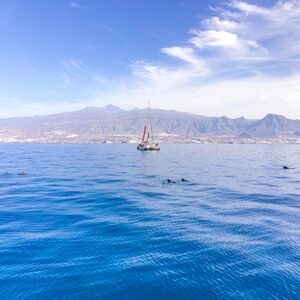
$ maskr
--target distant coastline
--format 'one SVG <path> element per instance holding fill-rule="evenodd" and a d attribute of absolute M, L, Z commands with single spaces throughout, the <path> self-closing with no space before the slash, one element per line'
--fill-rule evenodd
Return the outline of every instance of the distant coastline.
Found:
<path fill-rule="evenodd" d="M 200 145 L 219 144 L 238 144 L 243 145 L 241 144 L 266 145 L 296 145 L 300 144 L 300 139 L 296 140 L 290 139 L 282 139 L 284 140 L 276 139 L 267 139 L 245 140 L 234 139 L 226 141 L 226 140 L 222 141 L 218 140 L 204 141 L 171 141 L 165 142 L 158 140 L 160 144 L 164 145 L 165 144 L 191 144 L 189 145 L 196 144 Z M 75 141 L 65 140 L 61 141 L 55 140 L 50 140 L 44 141 L 37 139 L 28 139 L 30 140 L 22 139 L 1 139 L 0 144 L 74 144 L 72 145 L 79 144 L 104 144 L 102 145 L 109 144 L 111 145 L 116 144 L 138 144 L 138 141 L 134 143 L 130 141 L 113 141 L 109 140 L 99 141 Z"/>
<path fill-rule="evenodd" d="M 140 138 L 147 112 L 145 109 L 124 110 L 113 105 L 109 105 L 101 108 L 91 107 L 79 111 L 42 116 L 25 117 L 0 119 L 0 143 L 115 143 L 138 144 Z M 233 119 L 226 117 L 210 117 L 187 113 L 170 110 L 153 109 L 153 127 L 155 139 L 160 143 L 195 144 L 300 144 L 300 120 L 292 120 L 280 115 L 270 114 L 259 120 L 247 119 L 243 117 Z"/>

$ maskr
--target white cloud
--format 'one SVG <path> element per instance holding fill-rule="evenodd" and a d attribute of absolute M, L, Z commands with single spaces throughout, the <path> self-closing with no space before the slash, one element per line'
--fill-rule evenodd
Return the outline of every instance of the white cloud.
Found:
<path fill-rule="evenodd" d="M 233 30 L 237 28 L 238 24 L 237 22 L 225 19 L 219 18 L 218 16 L 214 16 L 212 17 L 204 20 L 203 23 L 204 26 L 213 30 L 217 29 L 220 30 Z"/>
<path fill-rule="evenodd" d="M 238 117 L 242 115 L 252 118 L 258 118 L 270 113 L 283 114 L 292 118 L 300 118 L 300 17 L 300 0 L 298 1 L 279 1 L 272 7 L 264 7 L 240 1 L 235 1 L 222 8 L 214 9 L 214 15 L 201 21 L 199 25 L 190 31 L 191 37 L 182 45 L 172 45 L 159 50 L 166 59 L 158 62 L 140 60 L 130 65 L 131 75 L 108 82 L 108 88 L 86 86 L 84 91 L 90 105 L 103 105 L 111 103 L 124 108 L 144 107 L 149 99 L 153 107 L 179 110 L 208 115 L 227 115 L 231 117 Z M 63 77 L 66 84 L 73 83 L 78 74 L 94 82 L 98 72 L 89 70 L 88 66 L 77 60 L 67 59 L 61 62 L 67 76 Z M 105 82 L 105 79 L 100 72 L 99 78 Z"/>
<path fill-rule="evenodd" d="M 174 67 L 167 67 L 159 66 L 154 64 L 150 64 L 142 62 L 138 62 L 132 65 L 133 75 L 139 79 L 148 80 L 149 82 L 153 82 L 160 86 L 165 88 L 169 88 L 173 86 L 177 86 L 188 83 L 191 80 L 197 76 L 199 76 L 197 72 L 193 68 L 185 67 L 180 68 Z M 139 85 L 145 85 L 148 83 L 139 81 Z"/>
<path fill-rule="evenodd" d="M 262 7 L 244 2 L 240 1 L 233 1 L 232 3 L 231 1 L 231 6 L 247 14 L 253 14 L 268 15 L 270 12 L 270 10 L 263 7 Z"/>
<path fill-rule="evenodd" d="M 267 51 L 265 48 L 257 44 L 257 42 L 253 40 L 248 40 L 240 38 L 236 33 L 221 30 L 217 31 L 213 30 L 199 31 L 194 30 L 193 32 L 195 36 L 189 41 L 197 48 L 203 49 L 208 48 L 213 48 L 218 49 L 223 51 L 227 51 L 226 55 L 232 59 L 243 59 L 254 58 L 261 59 L 266 57 Z"/>
<path fill-rule="evenodd" d="M 126 82 L 125 87 L 127 88 L 120 89 L 113 93 L 103 94 L 95 94 L 95 106 L 100 100 L 108 104 L 110 102 L 125 108 L 140 107 L 145 107 L 150 99 L 152 107 L 190 112 L 203 115 L 218 116 L 226 115 L 233 118 L 243 116 L 250 118 L 260 118 L 269 113 L 273 113 L 285 115 L 291 118 L 300 118 L 299 104 L 300 102 L 300 74 L 288 77 L 282 76 L 277 78 L 258 75 L 247 78 L 233 79 L 228 79 L 220 81 L 208 82 L 201 82 L 197 84 L 187 83 L 177 88 L 173 85 L 160 84 L 152 81 L 146 84 L 137 85 L 136 82 Z"/>
<path fill-rule="evenodd" d="M 253 42 L 240 40 L 236 34 L 234 33 L 223 31 L 208 30 L 206 31 L 194 31 L 192 32 L 196 35 L 190 41 L 192 44 L 198 48 L 215 47 L 220 47 L 237 49 L 243 47 L 244 44 L 254 44 L 256 47 L 256 42 L 252 41 Z"/>
<path fill-rule="evenodd" d="M 100 105 L 112 103 L 125 108 L 144 107 L 149 99 L 153 107 L 174 109 L 209 115 L 227 115 L 231 117 L 238 117 L 242 115 L 253 118 L 262 117 L 268 113 L 278 113 L 294 118 L 300 118 L 300 0 L 291 0 L 287 1 L 279 1 L 271 7 L 250 4 L 244 1 L 234 1 L 220 8 L 214 9 L 212 16 L 203 20 L 196 26 L 190 30 L 190 36 L 182 45 L 172 45 L 159 50 L 163 57 L 159 62 L 141 60 L 130 64 L 130 74 L 112 81 L 105 78 L 99 70 L 95 70 L 78 60 L 66 59 L 61 61 L 62 70 L 61 75 L 63 86 L 78 86 L 81 81 L 84 98 L 87 102 L 76 102 L 79 106 L 90 105 Z M 100 28 L 112 33 L 110 28 L 100 24 Z M 69 107 L 67 101 L 64 107 Z"/>
<path fill-rule="evenodd" d="M 281 15 L 284 16 L 288 16 L 285 14 L 291 14 L 295 15 L 300 13 L 300 1 L 298 0 L 290 0 L 286 1 L 278 1 L 273 7 L 269 8 L 259 6 L 251 4 L 241 1 L 231 1 L 230 6 L 243 12 L 247 15 L 251 14 L 254 15 L 261 15 L 265 17 L 272 17 Z"/>
<path fill-rule="evenodd" d="M 194 50 L 192 48 L 188 47 L 171 47 L 169 48 L 165 48 L 161 49 L 161 52 L 174 57 L 193 64 L 197 65 L 202 63 L 198 56 L 196 55 Z"/>
<path fill-rule="evenodd" d="M 227 115 L 233 117 L 244 115 L 248 117 L 261 117 L 270 112 L 281 114 L 300 119 L 300 32 L 300 0 L 292 1 L 279 1 L 274 6 L 269 8 L 238 1 L 231 2 L 227 7 L 214 10 L 216 15 L 201 21 L 200 27 L 191 30 L 192 37 L 182 46 L 173 46 L 161 49 L 162 53 L 177 59 L 179 63 L 152 63 L 138 62 L 132 66 L 134 78 L 126 82 L 127 88 L 110 95 L 106 98 L 115 101 L 122 99 L 135 106 L 144 106 L 146 99 L 150 99 L 154 106 L 165 108 L 170 108 L 212 115 Z"/>
<path fill-rule="evenodd" d="M 89 9 L 89 7 L 82 5 L 76 2 L 70 2 L 70 6 L 71 8 L 80 9 Z"/>

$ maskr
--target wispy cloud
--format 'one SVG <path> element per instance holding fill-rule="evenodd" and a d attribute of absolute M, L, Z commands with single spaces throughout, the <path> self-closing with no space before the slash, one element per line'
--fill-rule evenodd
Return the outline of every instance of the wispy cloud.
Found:
<path fill-rule="evenodd" d="M 132 63 L 131 68 L 133 77 L 125 79 L 112 93 L 99 93 L 98 98 L 105 99 L 120 105 L 126 103 L 130 106 L 144 106 L 147 99 L 151 99 L 153 106 L 164 108 L 170 108 L 212 115 L 228 115 L 234 117 L 245 115 L 249 117 L 261 117 L 270 112 L 282 114 L 296 118 L 300 117 L 300 19 L 300 0 L 278 1 L 273 7 L 265 7 L 251 4 L 241 1 L 233 1 L 222 7 L 212 9 L 214 15 L 201 21 L 199 25 L 189 31 L 191 36 L 183 45 L 174 45 L 159 50 L 169 58 L 163 62 L 152 62 L 142 60 Z"/>
<path fill-rule="evenodd" d="M 69 4 L 71 8 L 78 9 L 90 9 L 90 8 L 77 2 L 73 2 L 75 1 L 71 2 L 69 3 L 71 4 Z"/>
<path fill-rule="evenodd" d="M 194 49 L 187 47 L 181 47 L 175 46 L 177 47 L 173 47 L 165 48 L 161 49 L 161 52 L 179 59 L 186 62 L 190 63 L 193 65 L 200 67 L 201 66 L 204 70 L 203 61 L 196 54 L 194 50 Z"/>
<path fill-rule="evenodd" d="M 111 27 L 105 24 L 101 23 L 96 23 L 95 21 L 94 25 L 97 29 L 105 31 L 110 34 L 111 34 L 115 36 L 119 39 L 124 41 L 124 40 L 121 34 L 117 31 Z"/>
<path fill-rule="evenodd" d="M 95 70 L 79 60 L 68 58 L 60 61 L 62 83 L 66 86 L 77 86 L 81 85 L 89 105 L 99 105 L 111 103 L 126 108 L 130 108 L 135 106 L 144 107 L 149 99 L 153 107 L 170 108 L 203 114 L 254 117 L 261 117 L 270 112 L 281 114 L 300 119 L 300 0 L 282 0 L 269 7 L 251 4 L 246 1 L 232 1 L 220 7 L 216 7 L 211 10 L 211 16 L 202 20 L 199 24 L 190 29 L 185 42 L 178 45 L 172 45 L 156 50 L 161 53 L 161 61 L 150 61 L 144 58 L 133 62 L 128 66 L 130 74 L 121 78 L 107 79 L 100 70 Z M 98 24 L 99 28 L 111 34 L 119 34 L 110 27 L 104 24 Z"/>
<path fill-rule="evenodd" d="M 63 72 L 61 73 L 61 77 L 66 85 L 76 84 L 78 80 L 81 84 L 87 81 L 91 86 L 95 81 L 101 88 L 105 87 L 110 86 L 112 81 L 105 77 L 100 70 L 92 70 L 85 64 L 81 60 L 77 60 L 70 58 L 63 58 L 59 62 L 63 69 Z"/>

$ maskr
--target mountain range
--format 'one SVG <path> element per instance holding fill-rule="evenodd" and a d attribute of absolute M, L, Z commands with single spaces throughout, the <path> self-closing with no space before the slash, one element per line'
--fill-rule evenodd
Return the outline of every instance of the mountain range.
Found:
<path fill-rule="evenodd" d="M 78 111 L 41 116 L 23 117 L 0 119 L 0 141 L 6 142 L 99 142 L 112 139 L 116 141 L 128 141 L 133 139 L 137 139 L 141 135 L 147 114 L 147 109 L 139 109 L 125 110 L 112 105 L 109 105 L 101 108 L 95 107 L 89 107 Z M 206 138 L 215 139 L 234 139 L 238 140 L 261 139 L 300 139 L 300 120 L 292 120 L 280 115 L 270 114 L 261 119 L 229 118 L 225 116 L 221 117 L 210 117 L 171 110 L 153 109 L 151 110 L 154 133 L 158 139 L 163 140 L 168 136 L 168 141 L 179 139 L 186 140 L 194 140 Z"/>

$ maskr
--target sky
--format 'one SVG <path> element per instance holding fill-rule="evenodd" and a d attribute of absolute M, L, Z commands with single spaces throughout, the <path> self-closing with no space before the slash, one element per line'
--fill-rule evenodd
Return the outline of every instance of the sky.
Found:
<path fill-rule="evenodd" d="M 110 104 L 126 109 L 146 107 L 149 100 L 154 108 L 171 109 L 212 116 L 260 118 L 269 113 L 281 114 L 293 119 L 300 118 L 300 0 L 221 1 L 217 0 L 53 0 L 0 0 L 0 117 L 40 115 L 76 110 L 91 106 L 101 107 Z"/>

